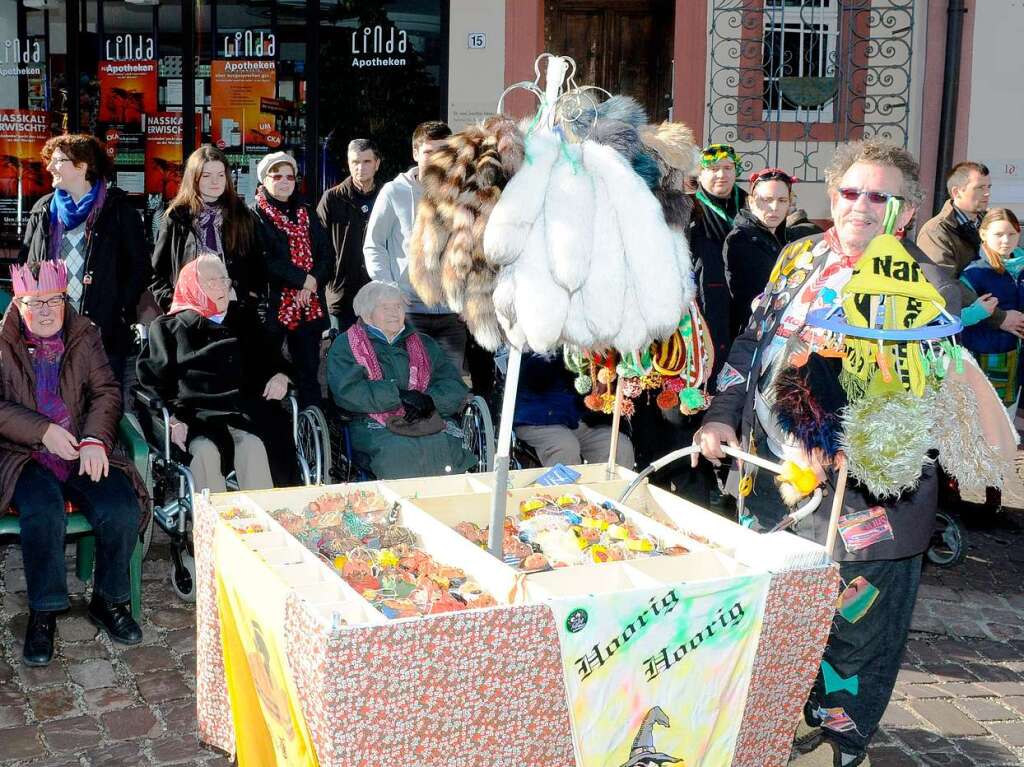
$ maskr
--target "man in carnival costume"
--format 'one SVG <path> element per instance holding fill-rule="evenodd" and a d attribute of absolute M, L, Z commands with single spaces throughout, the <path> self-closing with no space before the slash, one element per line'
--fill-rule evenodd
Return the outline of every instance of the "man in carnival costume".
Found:
<path fill-rule="evenodd" d="M 718 380 L 718 392 L 694 441 L 714 464 L 724 457 L 723 442 L 782 457 L 783 447 L 793 445 L 780 426 L 776 408 L 765 404 L 777 391 L 776 380 L 796 341 L 814 350 L 817 330 L 805 324 L 808 311 L 840 303 L 843 290 L 872 239 L 883 232 L 885 216 L 897 212 L 894 225 L 898 232 L 908 224 L 922 198 L 917 163 L 905 149 L 874 139 L 839 146 L 826 176 L 834 225 L 827 232 L 797 241 L 784 249 L 746 330 L 735 340 Z M 900 665 L 918 588 L 923 555 L 932 531 L 937 502 L 937 481 L 934 464 L 926 462 L 914 489 L 885 500 L 872 496 L 862 483 L 847 482 L 844 515 L 869 509 L 881 516 L 884 533 L 865 545 L 847 548 L 845 536 L 832 553 L 839 561 L 843 592 L 819 672 L 797 728 L 795 764 L 850 767 L 869 764 L 866 750 L 888 703 Z M 757 477 L 749 505 L 756 529 L 770 530 L 787 512 L 763 472 Z M 939 291 L 950 314 L 960 313 L 959 290 L 946 274 L 911 244 L 903 243 L 926 282 Z M 823 544 L 829 515 L 818 512 L 799 524 L 793 532 Z M 835 365 L 818 365 L 819 389 L 841 392 Z M 829 471 L 826 483 L 827 499 L 834 493 L 835 472 Z M 819 462 L 804 454 L 805 464 L 817 465 L 819 477 L 826 475 Z"/>
<path fill-rule="evenodd" d="M 710 144 L 701 151 L 694 195 L 694 207 L 688 230 L 690 243 L 697 304 L 704 317 L 711 337 L 715 361 L 709 385 L 712 394 L 716 375 L 727 354 L 732 338 L 730 334 L 730 295 L 722 247 L 739 211 L 746 207 L 747 193 L 737 185 L 737 174 L 741 161 L 734 148 L 726 144 Z M 667 450 L 688 445 L 700 424 L 699 415 L 683 416 L 681 421 L 667 424 L 659 414 L 652 424 L 646 420 L 647 413 L 642 410 L 634 424 L 638 463 L 644 465 Z M 702 465 L 695 471 L 668 468 L 660 476 L 675 493 L 702 506 L 708 506 L 712 499 L 712 492 L 717 486 L 715 475 L 710 466 Z"/>

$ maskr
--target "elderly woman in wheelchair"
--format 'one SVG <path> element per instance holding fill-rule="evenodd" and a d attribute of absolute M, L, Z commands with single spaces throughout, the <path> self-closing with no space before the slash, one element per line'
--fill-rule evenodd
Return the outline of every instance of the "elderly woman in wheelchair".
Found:
<path fill-rule="evenodd" d="M 290 384 L 285 360 L 251 313 L 240 311 L 233 299 L 230 280 L 220 259 L 206 254 L 181 268 L 169 313 L 151 322 L 147 343 L 138 361 L 139 385 L 158 396 L 169 412 L 170 442 L 186 454 L 195 490 L 226 491 L 226 477 L 234 471 L 239 489 L 258 489 L 299 484 L 292 423 L 288 412 L 280 406 Z M 162 431 L 164 423 L 156 423 L 153 430 Z"/>
<path fill-rule="evenodd" d="M 347 430 L 355 460 L 380 480 L 462 472 L 478 466 L 479 460 L 464 444 L 462 431 L 453 422 L 471 397 L 458 372 L 434 340 L 417 332 L 406 321 L 405 297 L 396 285 L 375 281 L 363 286 L 353 299 L 353 308 L 360 320 L 334 342 L 328 356 L 327 379 L 333 401 L 351 420 Z"/>
<path fill-rule="evenodd" d="M 117 642 L 136 645 L 143 635 L 130 610 L 129 560 L 139 538 L 141 509 L 148 509 L 149 501 L 144 484 L 128 459 L 116 447 L 122 408 L 120 387 L 109 365 L 97 327 L 66 305 L 67 273 L 63 262 L 46 261 L 27 267 L 11 268 L 15 298 L 0 322 L 0 512 L 17 511 L 30 610 L 23 655 L 26 665 L 43 666 L 52 660 L 56 615 L 69 607 L 65 568 L 66 503 L 73 503 L 92 525 L 96 542 L 96 575 L 88 616 Z"/>

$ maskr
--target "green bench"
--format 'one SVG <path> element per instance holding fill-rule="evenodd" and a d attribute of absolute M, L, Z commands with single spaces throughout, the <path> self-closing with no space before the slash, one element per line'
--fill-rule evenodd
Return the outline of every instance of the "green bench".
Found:
<path fill-rule="evenodd" d="M 66 538 L 76 538 L 76 575 L 83 582 L 91 581 L 95 563 L 95 538 L 90 524 L 83 513 L 73 511 L 67 515 Z M 144 553 L 143 544 L 141 540 L 136 543 L 130 561 L 131 612 L 136 621 L 142 622 L 142 564 Z M 127 419 L 123 418 L 119 429 L 122 442 L 139 471 L 144 477 L 148 458 L 148 449 L 145 442 Z M 0 535 L 11 535 L 20 536 L 20 520 L 16 515 L 6 514 L 0 517 Z"/>

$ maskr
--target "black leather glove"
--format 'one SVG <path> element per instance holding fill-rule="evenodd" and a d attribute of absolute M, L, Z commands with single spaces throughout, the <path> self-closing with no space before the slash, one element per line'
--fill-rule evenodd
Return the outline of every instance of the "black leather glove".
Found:
<path fill-rule="evenodd" d="M 399 391 L 400 400 L 409 415 L 413 415 L 420 418 L 424 418 L 430 415 L 435 409 L 435 404 L 430 396 L 415 390 L 400 390 Z"/>

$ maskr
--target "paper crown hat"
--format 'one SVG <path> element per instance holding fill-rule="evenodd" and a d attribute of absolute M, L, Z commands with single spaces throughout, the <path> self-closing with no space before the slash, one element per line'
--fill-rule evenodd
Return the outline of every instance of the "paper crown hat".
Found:
<path fill-rule="evenodd" d="M 68 279 L 66 266 L 63 261 L 46 260 L 40 263 L 38 269 L 38 278 L 34 277 L 29 265 L 11 267 L 10 271 L 15 297 L 67 291 Z"/>

